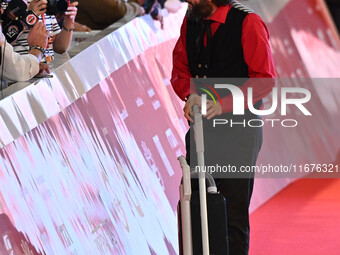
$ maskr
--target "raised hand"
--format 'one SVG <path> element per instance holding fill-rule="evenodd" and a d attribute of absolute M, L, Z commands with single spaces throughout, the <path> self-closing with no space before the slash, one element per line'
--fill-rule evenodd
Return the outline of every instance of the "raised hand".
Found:
<path fill-rule="evenodd" d="M 30 47 L 34 46 L 38 46 L 42 48 L 46 48 L 49 34 L 49 32 L 50 31 L 46 30 L 46 26 L 41 22 L 39 20 L 29 31 L 29 33 L 27 39 L 28 44 Z"/>
<path fill-rule="evenodd" d="M 65 11 L 64 24 L 64 28 L 69 29 L 69 30 L 73 29 L 75 21 L 75 18 L 77 14 L 77 8 L 78 2 L 72 2 L 74 3 L 70 3 L 70 4 L 66 12 Z"/>

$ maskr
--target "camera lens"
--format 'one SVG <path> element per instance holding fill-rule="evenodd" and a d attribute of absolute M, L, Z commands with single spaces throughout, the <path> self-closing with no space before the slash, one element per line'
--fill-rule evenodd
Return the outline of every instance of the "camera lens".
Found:
<path fill-rule="evenodd" d="M 55 15 L 62 14 L 67 10 L 68 6 L 68 1 L 64 0 L 48 0 L 46 14 L 49 15 Z"/>

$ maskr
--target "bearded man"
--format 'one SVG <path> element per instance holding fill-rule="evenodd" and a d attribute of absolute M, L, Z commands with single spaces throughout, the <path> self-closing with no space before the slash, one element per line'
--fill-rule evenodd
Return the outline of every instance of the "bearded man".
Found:
<path fill-rule="evenodd" d="M 269 36 L 267 28 L 262 19 L 250 9 L 237 1 L 225 0 L 187 0 L 189 8 L 181 28 L 181 33 L 173 52 L 173 68 L 171 82 L 174 90 L 181 99 L 186 101 L 184 109 L 184 116 L 192 123 L 191 108 L 194 104 L 201 105 L 201 97 L 190 89 L 190 78 L 273 78 L 275 74 L 274 64 L 269 43 Z M 262 143 L 262 128 L 236 127 L 224 129 L 212 128 L 208 133 L 204 129 L 205 157 L 210 156 L 218 161 L 205 160 L 215 165 L 216 161 L 220 164 L 236 166 L 239 171 L 241 166 L 255 165 Z M 249 205 L 253 190 L 254 174 L 247 174 L 239 178 L 221 178 L 216 180 L 218 189 L 226 198 L 227 204 L 229 255 L 246 255 L 249 251 Z M 229 95 L 222 99 L 223 104 L 207 100 L 207 113 L 203 121 L 205 129 L 212 118 L 231 119 L 238 121 L 239 117 L 232 114 L 232 97 Z M 270 92 L 267 85 L 255 82 L 253 86 L 253 102 L 256 109 L 262 108 L 262 98 Z M 187 160 L 193 168 L 197 162 L 189 150 L 194 151 L 195 144 L 194 135 L 189 135 L 192 130 L 192 125 L 186 137 Z M 247 109 L 243 118 L 248 119 L 261 118 L 253 114 Z M 243 92 L 248 84 L 238 85 Z"/>

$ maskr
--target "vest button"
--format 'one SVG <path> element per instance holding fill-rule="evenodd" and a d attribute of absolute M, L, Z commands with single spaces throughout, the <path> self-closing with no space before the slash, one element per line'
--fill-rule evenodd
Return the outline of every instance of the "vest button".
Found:
<path fill-rule="evenodd" d="M 202 64 L 198 64 L 198 68 L 201 68 L 202 66 Z"/>
<path fill-rule="evenodd" d="M 204 79 L 208 77 L 206 76 L 205 74 L 203 77 Z"/>
<path fill-rule="evenodd" d="M 206 70 L 208 67 L 207 63 L 205 66 Z"/>
<path fill-rule="evenodd" d="M 197 76 L 196 74 L 196 78 L 199 78 L 198 74 Z"/>

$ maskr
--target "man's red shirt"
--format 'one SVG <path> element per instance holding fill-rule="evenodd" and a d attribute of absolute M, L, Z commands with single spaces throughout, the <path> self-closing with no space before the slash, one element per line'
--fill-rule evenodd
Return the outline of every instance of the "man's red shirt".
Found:
<path fill-rule="evenodd" d="M 269 43 L 269 34 L 266 26 L 262 19 L 255 13 L 249 13 L 246 17 L 243 23 L 241 43 L 243 48 L 244 58 L 245 62 L 248 66 L 248 74 L 250 78 L 275 78 L 275 72 L 274 63 Z M 183 101 L 190 93 L 190 79 L 192 76 L 189 70 L 186 47 L 186 31 L 187 17 L 185 17 L 181 28 L 181 33 L 173 52 L 173 66 L 171 82 L 176 93 Z M 268 86 L 272 87 L 274 83 L 260 82 L 257 84 L 253 82 L 253 84 L 246 84 L 240 88 L 244 92 L 245 100 L 247 97 L 247 87 L 253 87 L 253 102 L 257 102 L 269 93 Z M 214 21 L 211 25 L 212 37 L 221 24 L 225 23 L 228 13 L 233 5 L 220 6 L 209 19 Z M 232 112 L 232 95 L 226 97 L 222 99 L 223 105 L 222 109 L 224 113 Z M 205 44 L 206 42 L 206 35 L 205 37 Z"/>

